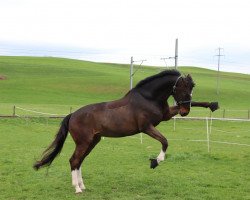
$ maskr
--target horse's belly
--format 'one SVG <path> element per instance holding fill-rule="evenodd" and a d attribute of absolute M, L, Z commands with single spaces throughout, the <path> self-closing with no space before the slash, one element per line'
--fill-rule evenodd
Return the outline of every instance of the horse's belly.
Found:
<path fill-rule="evenodd" d="M 100 121 L 101 123 L 101 127 L 100 134 L 107 137 L 121 137 L 126 136 L 133 135 L 139 132 L 137 124 L 132 114 L 129 113 L 131 112 L 122 112 L 121 113 L 122 109 L 118 110 L 115 111 L 117 112 L 110 112 L 106 113 Z"/>

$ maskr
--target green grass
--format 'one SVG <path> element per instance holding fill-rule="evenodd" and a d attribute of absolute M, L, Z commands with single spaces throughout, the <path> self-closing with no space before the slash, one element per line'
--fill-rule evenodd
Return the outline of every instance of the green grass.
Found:
<path fill-rule="evenodd" d="M 84 162 L 83 172 L 87 189 L 82 195 L 74 195 L 74 189 L 71 185 L 70 169 L 68 160 L 73 152 L 74 144 L 70 136 L 67 139 L 61 155 L 54 162 L 48 170 L 44 169 L 36 172 L 32 168 L 33 162 L 38 159 L 42 151 L 51 143 L 58 128 L 60 120 L 43 118 L 22 118 L 8 119 L 0 118 L 0 199 L 20 200 L 25 199 L 145 199 L 250 199 L 250 176 L 249 172 L 250 160 L 250 146 L 245 146 L 215 143 L 215 141 L 245 144 L 250 144 L 250 122 L 229 122 L 213 121 L 211 138 L 211 152 L 207 154 L 207 141 L 196 142 L 192 140 L 206 140 L 206 121 L 187 121 L 177 120 L 175 133 L 173 129 L 173 121 L 165 122 L 157 127 L 169 140 L 169 147 L 166 160 L 155 170 L 149 169 L 149 158 L 156 157 L 160 150 L 160 144 L 147 136 L 143 135 L 143 143 L 140 145 L 140 135 L 116 139 L 106 138 L 100 142 L 94 150 Z M 6 57 L 0 56 L 0 75 L 6 76 L 7 80 L 0 80 L 0 115 L 8 115 L 12 114 L 13 105 L 43 112 L 62 114 L 69 113 L 71 106 L 74 111 L 84 105 L 96 102 L 112 100 L 122 97 L 129 90 L 129 65 L 98 63 L 58 58 L 20 57 Z M 180 67 L 181 72 L 185 74 L 191 74 L 196 83 L 193 98 L 197 101 L 219 101 L 221 109 L 213 113 L 213 117 L 222 117 L 226 108 L 226 117 L 248 118 L 250 92 L 249 88 L 250 76 L 236 73 L 221 73 L 220 96 L 216 96 L 216 71 L 190 67 Z M 144 67 L 134 76 L 134 84 L 146 77 L 159 72 L 160 68 Z M 193 108 L 189 116 L 210 116 L 208 109 L 197 109 Z M 18 115 L 30 115 L 31 113 L 16 109 Z M 233 110 L 241 109 L 245 111 L 228 111 L 228 109 Z"/>
<path fill-rule="evenodd" d="M 149 159 L 158 155 L 161 146 L 158 142 L 143 134 L 143 143 L 140 145 L 140 135 L 118 139 L 110 138 L 103 139 L 86 159 L 83 165 L 83 175 L 87 189 L 82 195 L 74 195 L 74 189 L 71 185 L 71 174 L 68 160 L 73 152 L 74 144 L 70 136 L 68 136 L 62 152 L 49 169 L 42 169 L 37 172 L 32 169 L 33 162 L 38 159 L 42 151 L 51 143 L 58 128 L 60 120 L 46 119 L 0 119 L 0 199 L 10 199 L 14 200 L 25 199 L 90 199 L 125 199 L 224 199 L 250 199 L 250 177 L 249 173 L 250 159 L 250 147 L 242 146 L 211 143 L 211 154 L 207 153 L 207 142 L 189 142 L 185 140 L 206 140 L 205 121 L 177 121 L 176 132 L 173 131 L 173 121 L 161 124 L 158 128 L 169 140 L 169 147 L 166 160 L 159 165 L 155 170 L 149 169 Z M 250 123 L 238 122 L 225 124 L 215 121 L 210 139 L 217 140 L 250 144 L 250 134 L 245 131 L 250 129 Z M 218 130 L 230 131 L 226 134 L 221 134 Z"/>

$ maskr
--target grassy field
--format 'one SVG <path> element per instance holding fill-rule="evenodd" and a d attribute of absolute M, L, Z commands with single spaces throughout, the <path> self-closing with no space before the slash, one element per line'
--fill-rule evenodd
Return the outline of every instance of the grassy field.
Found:
<path fill-rule="evenodd" d="M 48 170 L 44 169 L 37 172 L 32 169 L 32 164 L 45 148 L 53 139 L 60 120 L 32 119 L 0 119 L 0 128 L 0 199 L 52 199 L 125 199 L 224 199 L 250 199 L 250 177 L 249 173 L 250 159 L 250 147 L 242 146 L 211 143 L 211 154 L 207 153 L 207 142 L 189 142 L 185 140 L 206 140 L 205 121 L 177 121 L 176 132 L 173 131 L 172 121 L 160 125 L 159 129 L 169 140 L 169 147 L 166 160 L 154 170 L 149 168 L 149 158 L 155 157 L 159 153 L 161 145 L 156 141 L 143 134 L 143 144 L 140 143 L 140 135 L 118 139 L 104 138 L 84 162 L 83 169 L 83 175 L 87 189 L 82 195 L 74 195 L 74 189 L 71 185 L 70 169 L 68 160 L 73 152 L 74 145 L 70 135 L 67 139 L 63 151 Z M 211 140 L 227 141 L 250 144 L 250 137 L 249 133 L 250 123 L 239 122 L 227 124 L 220 122 L 214 122 L 214 129 L 228 131 L 230 133 L 222 134 L 213 130 Z"/>
<path fill-rule="evenodd" d="M 87 189 L 82 195 L 74 195 L 74 189 L 71 185 L 70 169 L 68 160 L 73 152 L 74 145 L 70 135 L 66 141 L 62 153 L 48 170 L 44 169 L 36 172 L 32 168 L 33 162 L 38 159 L 41 153 L 52 141 L 60 123 L 59 119 L 35 118 L 0 118 L 0 199 L 20 200 L 25 199 L 125 199 L 244 199 L 250 199 L 250 176 L 249 172 L 250 158 L 250 128 L 250 122 L 229 122 L 213 121 L 210 138 L 211 152 L 207 153 L 207 144 L 206 125 L 205 121 L 190 121 L 176 120 L 176 131 L 173 131 L 173 121 L 161 123 L 158 128 L 169 140 L 170 145 L 168 150 L 167 159 L 155 170 L 149 169 L 149 158 L 157 156 L 160 150 L 160 144 L 156 141 L 143 134 L 143 144 L 140 143 L 140 135 L 118 139 L 106 138 L 100 142 L 84 163 L 83 172 Z M 112 100 L 122 97 L 129 90 L 129 65 L 97 63 L 57 58 L 11 57 L 0 57 L 0 74 L 5 76 L 7 80 L 0 80 L 0 115 L 7 115 L 12 114 L 13 105 L 28 109 L 63 115 L 70 112 L 70 107 L 75 110 L 84 105 L 91 103 Z M 230 73 L 221 73 L 220 96 L 216 95 L 216 72 L 200 68 L 186 67 L 180 67 L 181 72 L 185 74 L 191 73 L 196 83 L 193 98 L 198 101 L 219 101 L 221 109 L 212 114 L 221 118 L 224 109 L 245 111 L 226 111 L 226 117 L 248 118 L 250 92 L 249 87 L 250 79 L 249 75 Z M 148 76 L 160 72 L 159 68 L 144 67 L 135 74 L 134 83 Z M 190 116 L 209 116 L 209 111 L 204 109 L 192 109 Z M 32 113 L 17 109 L 16 114 L 21 115 L 31 115 Z M 243 144 L 243 145 L 219 143 L 216 142 L 225 142 Z"/>

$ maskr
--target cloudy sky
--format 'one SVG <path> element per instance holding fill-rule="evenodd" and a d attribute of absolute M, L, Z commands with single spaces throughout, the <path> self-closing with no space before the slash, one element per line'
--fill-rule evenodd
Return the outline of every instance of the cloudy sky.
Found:
<path fill-rule="evenodd" d="M 217 47 L 223 48 L 222 54 L 226 56 L 221 58 L 222 62 L 221 69 L 225 71 L 232 71 L 250 73 L 250 1 L 246 0 L 171 0 L 53 0 L 0 0 L 0 55 L 29 55 L 52 56 L 60 56 L 97 61 L 130 63 L 130 57 L 134 56 L 135 60 L 147 59 L 146 64 L 166 66 L 161 58 L 174 56 L 175 39 L 179 38 L 179 65 L 192 65 L 206 67 L 213 69 L 217 69 Z M 173 65 L 173 60 L 167 60 L 167 65 Z"/>

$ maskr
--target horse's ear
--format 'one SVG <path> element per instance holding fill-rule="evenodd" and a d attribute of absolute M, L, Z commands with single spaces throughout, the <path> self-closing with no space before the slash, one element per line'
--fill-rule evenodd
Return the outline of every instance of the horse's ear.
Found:
<path fill-rule="evenodd" d="M 187 80 L 191 81 L 192 79 L 191 75 L 189 73 L 186 77 Z"/>
<path fill-rule="evenodd" d="M 195 84 L 190 74 L 189 73 L 186 77 L 189 82 L 193 84 L 192 85 L 194 88 Z"/>
<path fill-rule="evenodd" d="M 188 75 L 184 75 L 184 79 L 186 83 L 187 81 L 187 84 L 190 80 L 191 79 L 192 79 L 189 73 Z"/>

